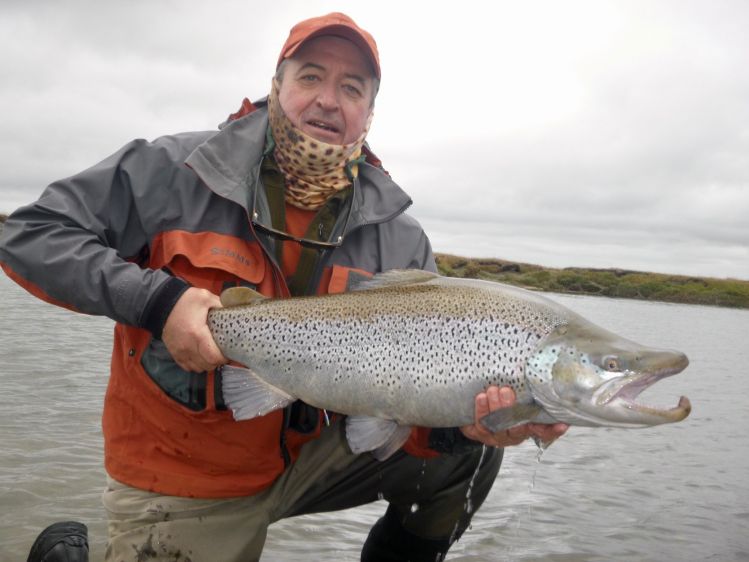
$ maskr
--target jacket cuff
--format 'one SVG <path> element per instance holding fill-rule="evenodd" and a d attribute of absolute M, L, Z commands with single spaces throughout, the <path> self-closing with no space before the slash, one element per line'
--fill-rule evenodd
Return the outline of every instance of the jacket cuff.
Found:
<path fill-rule="evenodd" d="M 463 435 L 459 428 L 433 428 L 429 437 L 429 448 L 443 454 L 456 455 L 461 455 L 470 452 L 476 448 L 482 446 L 480 442 L 469 439 Z"/>
<path fill-rule="evenodd" d="M 191 287 L 186 281 L 177 277 L 171 277 L 158 291 L 150 300 L 144 313 L 141 327 L 151 332 L 156 339 L 161 339 L 163 329 L 169 315 L 177 302 L 184 292 Z"/>

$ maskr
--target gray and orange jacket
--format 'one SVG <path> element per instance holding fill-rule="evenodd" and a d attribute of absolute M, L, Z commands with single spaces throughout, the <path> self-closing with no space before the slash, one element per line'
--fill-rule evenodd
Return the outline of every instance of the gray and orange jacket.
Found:
<path fill-rule="evenodd" d="M 30 292 L 50 302 L 81 312 L 107 316 L 116 321 L 111 372 L 103 412 L 106 469 L 113 478 L 135 487 L 170 495 L 202 497 L 227 497 L 253 494 L 269 486 L 297 455 L 301 445 L 319 434 L 318 423 L 291 423 L 294 411 L 276 411 L 258 419 L 236 422 L 223 405 L 217 373 L 187 373 L 175 365 L 159 337 L 172 305 L 189 285 L 219 293 L 228 286 L 249 285 L 267 296 L 288 297 L 288 288 L 274 257 L 276 240 L 255 232 L 249 218 L 256 189 L 258 213 L 269 213 L 259 171 L 266 139 L 267 112 L 262 102 L 255 111 L 227 123 L 220 131 L 194 132 L 162 137 L 152 142 L 137 139 L 94 167 L 49 186 L 37 202 L 17 210 L 7 220 L 0 241 L 0 263 L 7 274 Z M 350 197 L 351 211 L 347 226 L 338 221 L 327 238 L 344 237 L 341 247 L 325 251 L 313 276 L 315 293 L 343 292 L 352 278 L 399 267 L 436 270 L 429 241 L 416 221 L 404 213 L 412 201 L 377 164 L 362 163 Z M 407 445 L 408 452 L 430 456 L 427 431 L 415 432 Z"/>

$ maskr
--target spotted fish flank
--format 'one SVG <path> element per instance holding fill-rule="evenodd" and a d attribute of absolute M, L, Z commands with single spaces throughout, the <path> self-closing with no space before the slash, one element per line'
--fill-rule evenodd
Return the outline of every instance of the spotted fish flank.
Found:
<path fill-rule="evenodd" d="M 259 416 L 299 398 L 317 407 L 348 414 L 349 443 L 355 452 L 378 449 L 381 458 L 401 445 L 410 426 L 449 427 L 471 424 L 474 418 L 474 396 L 490 385 L 511 385 L 517 394 L 518 406 L 488 416 L 485 423 L 494 430 L 530 421 L 633 427 L 676 421 L 688 414 L 688 402 L 668 411 L 634 404 L 633 397 L 655 380 L 682 370 L 687 364 L 683 353 L 648 349 L 598 328 L 571 311 L 533 292 L 486 281 L 446 278 L 422 271 L 396 271 L 380 274 L 351 293 L 270 301 L 256 295 L 246 304 L 210 311 L 209 325 L 217 343 L 227 357 L 249 368 L 225 370 L 225 399 L 238 418 Z"/>

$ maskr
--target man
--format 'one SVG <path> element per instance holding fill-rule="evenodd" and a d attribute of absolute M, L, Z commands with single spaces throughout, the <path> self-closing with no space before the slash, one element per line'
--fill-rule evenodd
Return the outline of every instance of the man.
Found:
<path fill-rule="evenodd" d="M 515 444 L 532 435 L 548 442 L 562 434 L 566 427 L 528 425 L 493 435 L 480 426 L 415 431 L 403 449 L 382 463 L 367 454 L 354 456 L 346 446 L 339 417 L 328 427 L 317 410 L 301 402 L 254 420 L 234 421 L 222 401 L 220 366 L 226 362 L 205 325 L 209 308 L 221 306 L 217 295 L 227 287 L 243 285 L 273 297 L 338 292 L 365 276 L 397 267 L 436 270 L 429 242 L 419 225 L 404 213 L 411 200 L 385 173 L 365 142 L 381 74 L 375 39 L 343 14 L 335 13 L 297 23 L 282 49 L 268 99 L 244 105 L 220 130 L 163 137 L 152 142 L 134 141 L 93 168 L 51 185 L 36 203 L 18 210 L 8 219 L 0 248 L 0 259 L 7 274 L 39 297 L 83 312 L 106 315 L 117 321 L 111 371 L 104 409 L 105 465 L 110 479 L 102 498 L 110 519 L 107 560 L 258 560 L 269 523 L 299 514 L 342 509 L 384 498 L 390 503 L 386 513 L 373 527 L 362 551 L 362 560 L 436 560 L 469 525 L 472 514 L 464 505 L 470 482 L 472 506 L 478 507 L 488 493 L 501 463 L 502 446 Z M 512 390 L 492 388 L 476 397 L 476 418 L 514 401 Z M 492 446 L 484 455 L 480 443 Z"/>

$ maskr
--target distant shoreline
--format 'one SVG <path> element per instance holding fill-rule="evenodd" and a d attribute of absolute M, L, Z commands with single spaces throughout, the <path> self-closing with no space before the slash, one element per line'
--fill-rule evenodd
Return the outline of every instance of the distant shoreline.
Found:
<path fill-rule="evenodd" d="M 469 258 L 447 254 L 437 253 L 435 256 L 440 274 L 453 277 L 477 278 L 501 282 L 539 291 L 634 299 L 689 304 L 699 304 L 726 307 L 749 309 L 749 281 L 651 273 L 620 269 L 568 268 L 560 269 L 490 258 Z M 0 213 L 0 233 L 8 215 Z"/>
<path fill-rule="evenodd" d="M 698 304 L 725 307 L 749 309 L 749 281 L 740 280 L 652 273 L 613 268 L 603 269 L 570 267 L 562 269 L 548 268 L 537 265 L 487 258 L 471 258 L 437 253 L 435 256 L 440 274 L 448 276 L 483 279 L 505 283 L 539 291 L 633 299 L 688 304 Z"/>

